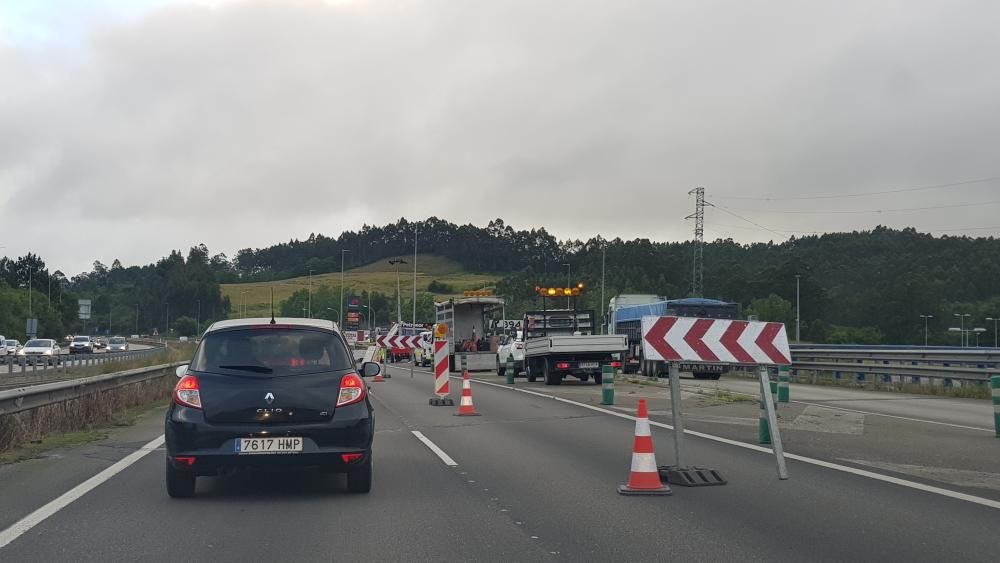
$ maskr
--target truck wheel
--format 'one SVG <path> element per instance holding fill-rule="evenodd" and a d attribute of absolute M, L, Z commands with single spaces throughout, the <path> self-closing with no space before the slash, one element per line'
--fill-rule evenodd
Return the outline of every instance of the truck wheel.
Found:
<path fill-rule="evenodd" d="M 562 381 L 562 377 L 561 374 L 556 374 L 551 372 L 548 361 L 546 360 L 543 365 L 544 380 L 546 385 L 560 385 Z"/>
<path fill-rule="evenodd" d="M 594 375 L 594 379 L 595 385 L 601 385 L 603 382 L 603 374 L 599 373 Z"/>
<path fill-rule="evenodd" d="M 582 383 L 585 383 L 589 381 L 589 377 L 591 377 L 587 374 L 585 374 L 578 376 L 578 378 Z"/>
<path fill-rule="evenodd" d="M 525 369 L 528 382 L 534 383 L 537 379 L 535 371 L 530 363 L 526 363 Z"/>
<path fill-rule="evenodd" d="M 497 375 L 500 376 L 504 376 L 505 374 L 505 368 L 501 367 L 499 360 L 497 360 L 496 369 Z"/>

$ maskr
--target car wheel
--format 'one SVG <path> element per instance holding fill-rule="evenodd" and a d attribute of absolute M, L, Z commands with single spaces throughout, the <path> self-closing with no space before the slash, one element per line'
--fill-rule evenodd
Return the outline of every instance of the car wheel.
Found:
<path fill-rule="evenodd" d="M 350 492 L 355 493 L 366 493 L 370 492 L 372 486 L 373 472 L 373 454 L 369 452 L 364 462 L 359 466 L 348 471 L 347 476 L 347 487 Z"/>
<path fill-rule="evenodd" d="M 530 363 L 526 363 L 525 369 L 526 375 L 528 382 L 534 383 L 537 378 L 535 372 Z"/>
<path fill-rule="evenodd" d="M 191 473 L 178 470 L 171 465 L 169 461 L 166 462 L 166 484 L 168 495 L 173 498 L 186 498 L 194 495 L 196 482 L 196 476 Z"/>

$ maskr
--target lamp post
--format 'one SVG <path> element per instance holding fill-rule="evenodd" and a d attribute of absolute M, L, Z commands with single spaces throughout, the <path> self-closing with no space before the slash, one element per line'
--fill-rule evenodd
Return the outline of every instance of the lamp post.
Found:
<path fill-rule="evenodd" d="M 571 283 L 571 263 L 564 263 L 561 265 L 567 267 L 567 281 L 566 288 L 570 287 Z M 570 296 L 567 296 L 567 309 L 571 309 L 570 302 Z"/>
<path fill-rule="evenodd" d="M 400 258 L 389 259 L 389 265 L 395 265 L 397 281 L 397 323 L 401 323 L 401 291 L 399 269 L 399 264 L 407 264 L 407 262 Z"/>
<path fill-rule="evenodd" d="M 929 346 L 928 345 L 928 320 L 935 317 L 932 315 L 918 315 L 924 320 L 925 330 L 925 347 Z"/>
<path fill-rule="evenodd" d="M 961 347 L 967 347 L 967 334 L 964 327 L 964 321 L 966 317 L 971 317 L 971 314 L 962 314 L 954 313 L 953 316 L 958 317 L 960 321 Z"/>
<path fill-rule="evenodd" d="M 800 281 L 801 275 L 795 275 L 796 281 L 796 343 L 800 342 L 801 311 L 800 304 Z"/>
<path fill-rule="evenodd" d="M 987 331 L 987 329 L 981 327 L 977 327 L 969 330 L 970 333 L 974 333 L 976 336 L 976 343 L 975 345 L 978 349 L 979 345 L 979 335 Z"/>
<path fill-rule="evenodd" d="M 332 307 L 327 307 L 326 310 L 329 311 L 333 311 L 337 312 L 337 316 L 339 319 L 340 313 L 340 309 L 330 308 Z"/>
<path fill-rule="evenodd" d="M 413 271 L 412 311 L 412 322 L 415 331 L 416 329 L 416 297 L 417 275 L 417 259 L 418 229 L 416 225 L 414 225 L 414 248 Z M 414 378 L 415 360 L 415 351 L 411 351 L 410 377 Z"/>
<path fill-rule="evenodd" d="M 338 327 L 342 326 L 343 322 L 342 315 L 342 311 L 344 302 L 344 298 L 343 294 L 344 290 L 344 262 L 346 253 L 351 251 L 348 249 L 341 249 L 341 254 L 342 258 L 341 262 L 340 307 L 338 318 Z"/>
<path fill-rule="evenodd" d="M 994 348 L 998 348 L 998 337 L 997 333 L 998 327 L 998 322 L 1000 322 L 1000 318 L 995 318 L 989 317 L 984 320 L 994 322 Z"/>
<path fill-rule="evenodd" d="M 240 295 L 241 293 L 240 319 L 245 318 L 246 310 L 246 301 L 245 296 L 248 290 L 241 290 Z"/>
<path fill-rule="evenodd" d="M 139 333 L 138 327 L 139 325 L 139 305 L 140 304 L 136 303 L 135 308 L 136 308 L 135 321 L 135 331 L 134 333 L 138 335 Z"/>
<path fill-rule="evenodd" d="M 600 305 L 602 308 L 602 333 L 607 335 L 606 314 L 607 309 L 604 304 L 605 302 L 605 277 L 606 255 L 606 243 L 602 245 L 602 258 L 601 281 L 601 300 Z"/>
<path fill-rule="evenodd" d="M 311 318 L 311 310 L 313 287 L 313 282 L 312 277 L 314 270 L 310 268 L 309 273 L 309 279 L 308 302 L 308 314 L 307 318 Z"/>

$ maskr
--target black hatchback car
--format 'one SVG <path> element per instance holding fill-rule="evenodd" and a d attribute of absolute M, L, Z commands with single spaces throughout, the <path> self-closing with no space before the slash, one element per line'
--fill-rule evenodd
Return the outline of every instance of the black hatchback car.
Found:
<path fill-rule="evenodd" d="M 243 319 L 216 322 L 206 331 L 190 365 L 177 368 L 178 381 L 165 420 L 167 494 L 173 497 L 193 496 L 197 476 L 210 476 L 232 468 L 317 466 L 325 471 L 346 473 L 348 490 L 362 494 L 371 490 L 373 467 L 374 414 L 363 377 L 378 375 L 380 368 L 376 363 L 364 363 L 358 371 L 353 355 L 333 322 L 316 319 Z"/>

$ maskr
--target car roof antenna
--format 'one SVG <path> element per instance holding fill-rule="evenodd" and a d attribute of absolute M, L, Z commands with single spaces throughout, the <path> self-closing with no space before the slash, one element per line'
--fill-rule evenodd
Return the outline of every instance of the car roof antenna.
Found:
<path fill-rule="evenodd" d="M 272 325 L 277 324 L 274 315 L 274 290 L 273 285 L 270 289 L 270 297 L 271 317 L 270 324 Z"/>

